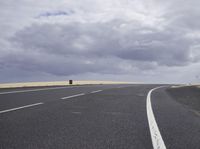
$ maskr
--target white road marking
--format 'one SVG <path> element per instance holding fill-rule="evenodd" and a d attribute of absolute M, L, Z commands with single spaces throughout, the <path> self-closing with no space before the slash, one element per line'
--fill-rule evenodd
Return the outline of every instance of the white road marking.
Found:
<path fill-rule="evenodd" d="M 71 87 L 55 87 L 53 88 L 48 88 L 36 89 L 24 90 L 12 91 L 4 92 L 0 92 L 0 95 L 5 94 L 19 93 L 30 92 L 38 91 L 49 90 L 63 89 L 66 88 L 73 88 Z"/>
<path fill-rule="evenodd" d="M 162 87 L 158 87 L 150 90 L 147 96 L 147 104 L 146 102 L 147 113 L 148 121 L 150 130 L 151 138 L 153 146 L 154 149 L 166 149 L 166 148 L 165 144 L 163 140 L 157 124 L 155 118 L 152 108 L 151 99 L 151 93 L 155 90 L 163 87 L 165 86 L 160 86 Z"/>
<path fill-rule="evenodd" d="M 97 93 L 103 91 L 101 90 L 97 90 L 95 91 L 90 92 L 92 93 Z"/>
<path fill-rule="evenodd" d="M 80 93 L 82 94 L 70 95 L 72 96 L 63 97 L 60 99 L 67 99 L 76 97 L 85 95 L 85 93 Z"/>
<path fill-rule="evenodd" d="M 35 106 L 40 105 L 45 103 L 34 103 L 36 104 L 32 104 L 24 106 L 19 107 L 6 110 L 0 111 L 0 114 L 4 113 L 18 110 L 26 108 Z"/>
<path fill-rule="evenodd" d="M 75 111 L 70 112 L 73 114 L 83 114 L 81 112 Z"/>

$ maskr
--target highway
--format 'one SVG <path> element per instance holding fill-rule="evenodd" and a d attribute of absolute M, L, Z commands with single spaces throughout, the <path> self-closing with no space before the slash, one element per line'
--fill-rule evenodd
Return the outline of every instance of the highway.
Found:
<path fill-rule="evenodd" d="M 166 90 L 170 86 L 147 84 L 136 84 L 134 85 L 88 85 L 78 86 L 31 88 L 7 89 L 0 89 L 0 149 L 90 149 L 177 149 L 200 149 L 200 115 L 199 115 L 187 107 L 173 99 Z"/>

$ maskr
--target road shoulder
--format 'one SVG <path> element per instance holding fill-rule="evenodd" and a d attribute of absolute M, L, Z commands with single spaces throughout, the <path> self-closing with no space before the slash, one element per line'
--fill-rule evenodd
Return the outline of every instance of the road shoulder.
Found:
<path fill-rule="evenodd" d="M 200 140 L 199 136 L 200 128 L 200 117 L 195 114 L 188 108 L 184 106 L 180 103 L 173 99 L 166 90 L 164 87 L 163 89 L 159 89 L 152 93 L 152 106 L 157 123 L 163 138 L 165 141 L 166 146 L 168 149 L 172 148 L 181 149 L 186 149 L 190 148 L 194 149 L 198 149 L 200 145 Z"/>

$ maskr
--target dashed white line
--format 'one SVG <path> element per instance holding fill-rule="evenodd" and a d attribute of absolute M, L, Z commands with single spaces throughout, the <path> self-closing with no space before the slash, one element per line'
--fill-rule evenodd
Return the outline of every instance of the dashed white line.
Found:
<path fill-rule="evenodd" d="M 70 112 L 73 114 L 80 114 L 78 115 L 82 114 L 82 112 L 74 111 Z"/>
<path fill-rule="evenodd" d="M 6 110 L 0 111 L 0 114 L 4 113 L 18 110 L 30 107 L 37 106 L 45 103 L 34 103 L 36 104 L 32 104 L 24 106 L 19 107 Z"/>
<path fill-rule="evenodd" d="M 150 90 L 147 96 L 147 104 L 146 102 L 147 113 L 148 121 L 150 130 L 151 138 L 153 146 L 154 149 L 166 149 L 166 147 L 160 132 L 157 124 L 155 118 L 152 108 L 151 99 L 151 94 L 154 90 L 164 87 L 163 85 L 162 87 L 158 87 Z"/>
<path fill-rule="evenodd" d="M 97 93 L 103 91 L 101 90 L 97 90 L 95 91 L 90 92 L 92 93 Z"/>
<path fill-rule="evenodd" d="M 80 93 L 82 94 L 70 95 L 72 96 L 63 97 L 60 99 L 67 99 L 76 97 L 85 95 L 85 93 Z"/>

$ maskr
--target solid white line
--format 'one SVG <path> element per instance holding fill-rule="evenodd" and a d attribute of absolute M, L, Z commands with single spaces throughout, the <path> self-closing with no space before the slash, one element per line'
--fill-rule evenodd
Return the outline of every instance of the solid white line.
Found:
<path fill-rule="evenodd" d="M 12 91 L 4 92 L 0 92 L 0 95 L 5 94 L 19 93 L 30 92 L 38 91 L 49 90 L 53 90 L 67 88 L 73 88 L 71 87 L 55 87 L 53 88 L 48 88 L 36 89 L 24 90 Z"/>
<path fill-rule="evenodd" d="M 165 144 L 163 140 L 157 124 L 155 118 L 152 108 L 151 99 L 151 93 L 155 90 L 163 87 L 165 86 L 160 86 L 162 87 L 157 87 L 153 89 L 150 90 L 147 96 L 147 101 L 146 105 L 147 111 L 147 115 L 149 126 L 151 137 L 152 142 L 153 146 L 154 149 L 166 149 L 166 148 Z"/>
<path fill-rule="evenodd" d="M 0 111 L 0 114 L 8 112 L 15 111 L 17 110 L 26 108 L 35 106 L 40 105 L 45 103 L 34 103 L 36 104 L 32 104 L 24 106 L 19 107 L 6 110 Z"/>
<path fill-rule="evenodd" d="M 62 99 L 67 99 L 76 97 L 86 95 L 83 93 L 79 94 L 73 95 L 70 96 L 60 98 Z"/>
<path fill-rule="evenodd" d="M 98 91 L 94 91 L 90 92 L 93 93 L 91 94 L 101 92 L 103 90 L 96 90 Z"/>

